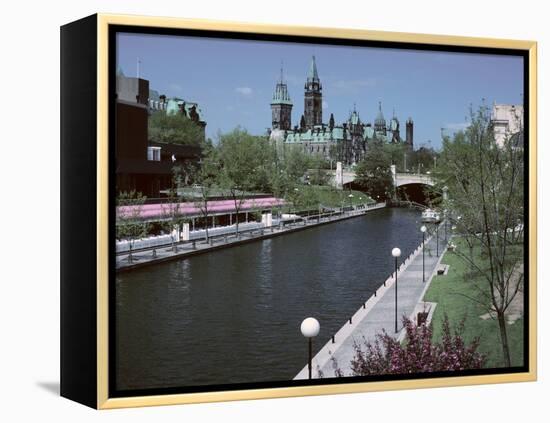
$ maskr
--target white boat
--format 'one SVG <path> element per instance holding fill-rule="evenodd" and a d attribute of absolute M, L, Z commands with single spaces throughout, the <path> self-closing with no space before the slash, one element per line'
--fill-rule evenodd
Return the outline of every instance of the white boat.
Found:
<path fill-rule="evenodd" d="M 422 212 L 422 216 L 421 219 L 423 223 L 439 223 L 440 221 L 440 214 L 436 211 L 432 209 L 427 209 Z"/>

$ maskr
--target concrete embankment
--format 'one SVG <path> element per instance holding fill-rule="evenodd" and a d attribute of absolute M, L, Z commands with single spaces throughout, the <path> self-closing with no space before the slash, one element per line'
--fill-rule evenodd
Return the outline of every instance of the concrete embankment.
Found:
<path fill-rule="evenodd" d="M 423 282 L 423 263 L 422 244 L 410 256 L 405 258 L 397 270 L 397 302 L 398 332 L 395 331 L 395 277 L 393 273 L 360 307 L 357 311 L 321 349 L 314 357 L 312 361 L 312 378 L 335 377 L 335 367 L 343 372 L 344 376 L 352 375 L 351 362 L 355 355 L 355 345 L 364 346 L 365 342 L 373 343 L 377 334 L 383 331 L 396 338 L 402 337 L 403 333 L 402 317 L 406 316 L 412 319 L 414 314 L 418 311 L 418 306 L 421 302 L 434 274 L 438 268 L 446 245 L 440 229 L 437 233 L 439 237 L 439 243 L 435 235 L 426 241 L 424 255 L 424 268 L 425 282 Z M 308 379 L 308 368 L 307 363 L 294 379 Z"/>
<path fill-rule="evenodd" d="M 288 222 L 283 225 L 274 226 L 238 234 L 224 235 L 220 237 L 212 237 L 207 244 L 204 240 L 179 243 L 176 250 L 170 245 L 132 252 L 132 261 L 128 260 L 128 253 L 117 254 L 116 261 L 116 271 L 126 271 L 158 263 L 189 257 L 195 255 L 269 238 L 299 231 L 344 220 L 363 216 L 371 211 L 381 209 L 386 207 L 385 203 L 380 203 L 367 206 L 363 208 L 337 214 L 314 217 L 303 217 L 292 223 Z"/>

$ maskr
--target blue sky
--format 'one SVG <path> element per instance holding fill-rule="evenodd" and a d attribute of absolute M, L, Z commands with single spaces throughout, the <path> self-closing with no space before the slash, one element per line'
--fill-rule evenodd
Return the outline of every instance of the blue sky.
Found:
<path fill-rule="evenodd" d="M 284 76 L 293 103 L 292 124 L 298 124 L 303 110 L 304 83 L 312 55 L 315 55 L 320 79 L 323 85 L 323 120 L 327 123 L 331 112 L 338 124 L 347 119 L 355 104 L 363 122 L 374 122 L 380 100 L 386 120 L 391 119 L 394 110 L 400 121 L 403 135 L 405 120 L 411 115 L 415 125 L 414 141 L 416 149 L 423 144 L 438 148 L 441 143 L 441 127 L 452 131 L 464 126 L 470 104 L 479 105 L 484 98 L 488 102 L 521 104 L 523 91 L 523 63 L 520 57 L 357 47 L 350 47 L 258 41 L 245 41 L 160 35 L 118 34 L 117 67 L 121 67 L 127 76 L 136 76 L 138 57 L 140 62 L 140 77 L 150 80 L 150 87 L 169 97 L 175 96 L 199 103 L 207 121 L 207 135 L 215 140 L 218 131 L 226 132 L 239 125 L 256 134 L 263 134 L 271 124 L 270 102 L 283 62 Z"/>

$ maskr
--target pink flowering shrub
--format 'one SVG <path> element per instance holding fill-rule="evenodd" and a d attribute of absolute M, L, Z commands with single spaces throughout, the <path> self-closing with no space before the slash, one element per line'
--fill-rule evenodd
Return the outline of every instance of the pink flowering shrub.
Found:
<path fill-rule="evenodd" d="M 434 343 L 432 339 L 433 332 L 432 326 L 423 324 L 417 327 L 410 319 L 402 318 L 407 336 L 402 344 L 385 332 L 376 335 L 375 343 L 366 342 L 364 351 L 359 344 L 355 343 L 355 356 L 351 363 L 353 375 L 359 376 L 370 375 L 419 373 L 441 371 L 451 371 L 482 368 L 485 361 L 485 356 L 477 351 L 479 344 L 479 338 L 475 339 L 470 345 L 466 346 L 462 337 L 464 326 L 464 320 L 460 323 L 457 329 L 452 334 L 447 316 L 445 316 L 443 324 L 443 335 L 440 343 Z M 342 376 L 342 372 L 336 368 L 336 376 Z"/>

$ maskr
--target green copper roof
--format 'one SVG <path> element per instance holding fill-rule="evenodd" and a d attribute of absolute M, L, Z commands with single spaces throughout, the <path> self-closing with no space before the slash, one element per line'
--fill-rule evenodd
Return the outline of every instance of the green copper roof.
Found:
<path fill-rule="evenodd" d="M 373 138 L 374 132 L 374 128 L 371 126 L 365 126 L 363 130 L 363 134 L 364 138 Z"/>
<path fill-rule="evenodd" d="M 167 102 L 166 113 L 169 115 L 178 113 L 180 109 L 180 105 L 183 105 L 188 117 L 192 108 L 195 107 L 195 110 L 199 117 L 199 121 L 204 121 L 204 117 L 201 109 L 199 108 L 197 103 L 191 102 L 187 102 L 179 98 L 170 98 Z"/>
<path fill-rule="evenodd" d="M 169 98 L 171 99 L 168 99 L 166 108 L 166 112 L 168 115 L 175 114 L 179 111 L 178 99 Z"/>
<path fill-rule="evenodd" d="M 332 141 L 336 141 L 344 139 L 344 132 L 342 127 L 335 127 L 331 130 L 327 128 L 319 131 L 310 129 L 304 132 L 289 132 L 285 140 L 286 143 L 326 143 Z"/>
<path fill-rule="evenodd" d="M 308 74 L 308 81 L 319 81 L 319 79 L 316 64 L 315 60 L 315 56 L 312 56 L 312 60 L 310 66 Z"/>
<path fill-rule="evenodd" d="M 355 110 L 355 106 L 354 109 L 350 116 L 349 120 L 351 124 L 356 125 L 360 123 L 360 120 L 358 112 Z"/>
<path fill-rule="evenodd" d="M 334 127 L 332 133 L 334 139 L 336 140 L 340 140 L 344 139 L 344 131 L 342 127 Z"/>
<path fill-rule="evenodd" d="M 271 104 L 283 104 L 292 105 L 292 102 L 288 92 L 287 84 L 283 81 L 283 68 L 281 63 L 280 79 L 276 86 L 275 91 L 273 95 Z"/>
<path fill-rule="evenodd" d="M 281 81 L 281 82 L 277 83 L 274 94 L 273 95 L 271 104 L 287 104 L 292 105 L 292 102 L 288 92 L 287 85 Z"/>

